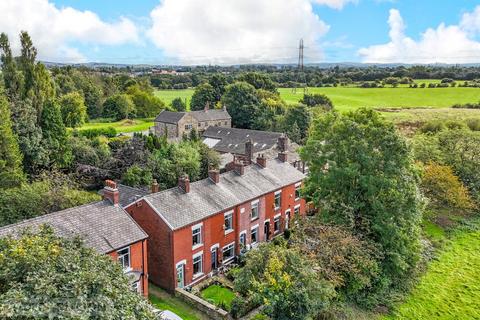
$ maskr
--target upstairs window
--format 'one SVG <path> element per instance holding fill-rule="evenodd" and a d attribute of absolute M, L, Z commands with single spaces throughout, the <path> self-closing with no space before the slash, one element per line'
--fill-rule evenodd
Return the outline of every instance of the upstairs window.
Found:
<path fill-rule="evenodd" d="M 185 130 L 189 130 L 192 129 L 192 124 L 186 124 L 185 126 Z"/>
<path fill-rule="evenodd" d="M 202 226 L 197 226 L 193 228 L 192 229 L 192 245 L 193 247 L 202 245 Z"/>
<path fill-rule="evenodd" d="M 279 209 L 281 205 L 281 191 L 277 191 L 275 194 L 274 205 L 275 205 L 275 209 Z"/>
<path fill-rule="evenodd" d="M 124 248 L 117 251 L 118 258 L 117 259 L 124 269 L 129 269 L 130 267 L 130 248 L 128 247 L 126 248 Z"/>
<path fill-rule="evenodd" d="M 259 216 L 259 201 L 256 201 L 251 203 L 251 220 L 254 220 L 258 218 Z"/>
<path fill-rule="evenodd" d="M 295 186 L 295 200 L 299 200 L 300 198 L 300 194 L 301 184 L 299 184 Z"/>
<path fill-rule="evenodd" d="M 228 212 L 230 213 L 226 213 L 224 217 L 225 221 L 224 223 L 225 233 L 233 231 L 233 212 Z"/>

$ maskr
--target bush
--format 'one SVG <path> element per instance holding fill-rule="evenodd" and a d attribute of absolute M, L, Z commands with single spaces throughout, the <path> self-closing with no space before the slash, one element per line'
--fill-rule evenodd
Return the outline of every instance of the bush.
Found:
<path fill-rule="evenodd" d="M 116 137 L 117 133 L 116 129 L 112 127 L 108 127 L 104 128 L 100 128 L 88 129 L 77 131 L 75 131 L 75 135 L 83 136 L 88 138 L 91 139 L 96 137 L 103 136 L 111 138 Z"/>
<path fill-rule="evenodd" d="M 450 120 L 445 123 L 445 125 L 448 129 L 455 130 L 460 129 L 464 129 L 466 128 L 466 124 L 464 122 L 460 121 Z"/>
<path fill-rule="evenodd" d="M 421 126 L 420 131 L 423 133 L 427 133 L 434 134 L 446 129 L 444 122 L 440 121 L 431 121 L 427 122 Z"/>
<path fill-rule="evenodd" d="M 480 119 L 468 119 L 466 122 L 467 125 L 470 130 L 475 131 L 480 131 Z"/>

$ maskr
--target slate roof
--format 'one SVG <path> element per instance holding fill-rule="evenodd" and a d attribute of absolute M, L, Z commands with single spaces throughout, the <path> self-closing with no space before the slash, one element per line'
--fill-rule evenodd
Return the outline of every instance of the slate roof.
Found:
<path fill-rule="evenodd" d="M 139 227 L 129 214 L 119 207 L 113 206 L 108 200 L 104 200 L 48 214 L 30 219 L 14 224 L 6 226 L 0 228 L 0 237 L 11 235 L 15 236 L 22 230 L 29 227 L 35 230 L 40 226 L 44 224 L 50 225 L 58 236 L 65 237 L 79 236 L 82 237 L 86 245 L 95 249 L 101 253 L 108 253 L 147 238 L 147 234 Z"/>
<path fill-rule="evenodd" d="M 202 136 L 204 140 L 211 139 L 210 141 L 217 138 L 219 141 L 210 148 L 220 152 L 226 153 L 245 154 L 245 142 L 251 139 L 254 144 L 254 153 L 264 151 L 273 148 L 277 143 L 278 138 L 282 135 L 282 133 L 245 129 L 218 127 L 208 127 L 205 131 Z"/>
<path fill-rule="evenodd" d="M 145 196 L 144 198 L 169 225 L 172 230 L 178 229 L 202 220 L 207 217 L 226 210 L 240 204 L 257 198 L 286 186 L 303 180 L 304 175 L 288 163 L 283 163 L 277 159 L 267 160 L 267 168 L 262 168 L 255 163 L 245 168 L 245 173 L 241 176 L 232 171 L 221 174 L 219 183 L 215 184 L 210 179 L 206 179 L 191 183 L 189 193 L 185 193 L 177 187 Z"/>
<path fill-rule="evenodd" d="M 164 110 L 155 118 L 154 122 L 160 122 L 164 123 L 177 124 L 183 117 L 186 113 L 187 112 L 175 112 Z"/>
<path fill-rule="evenodd" d="M 135 188 L 117 183 L 117 188 L 119 192 L 119 202 L 122 207 L 125 207 L 129 205 L 129 204 L 146 195 L 150 192 L 142 189 Z M 103 195 L 104 188 L 97 192 L 101 195 Z"/>
<path fill-rule="evenodd" d="M 232 118 L 231 117 L 227 111 L 223 109 L 211 109 L 207 110 L 193 111 L 190 112 L 194 118 L 198 121 L 206 121 L 225 120 L 229 120 Z"/>

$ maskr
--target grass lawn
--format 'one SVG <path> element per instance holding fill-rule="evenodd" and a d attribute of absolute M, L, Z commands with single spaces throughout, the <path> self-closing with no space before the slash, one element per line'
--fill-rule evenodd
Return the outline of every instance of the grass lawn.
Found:
<path fill-rule="evenodd" d="M 309 88 L 309 93 L 321 93 L 325 94 L 332 100 L 334 105 L 338 110 L 343 111 L 353 110 L 360 107 L 383 108 L 408 108 L 415 107 L 442 108 L 450 107 L 457 103 L 479 102 L 480 98 L 480 88 L 463 88 L 458 87 L 450 88 L 419 88 L 415 89 L 402 87 L 396 88 L 367 88 L 345 87 L 327 87 L 325 88 Z M 288 103 L 297 103 L 303 96 L 303 90 L 299 90 L 295 93 L 289 88 L 280 88 L 279 91 L 283 99 Z"/>
<path fill-rule="evenodd" d="M 229 289 L 219 285 L 212 285 L 201 291 L 201 297 L 205 300 L 213 304 L 222 308 L 226 308 L 226 311 L 229 311 L 231 308 L 231 304 L 234 298 L 235 298 L 235 294 Z"/>
<path fill-rule="evenodd" d="M 432 262 L 428 267 L 427 273 L 421 278 L 419 283 L 404 303 L 399 306 L 392 315 L 384 318 L 385 320 L 408 319 L 439 319 L 443 320 L 466 319 L 480 319 L 480 230 L 465 230 L 457 231 L 439 254 L 437 259 Z M 435 228 L 427 225 L 428 232 L 438 237 L 442 237 Z"/>
<path fill-rule="evenodd" d="M 155 95 L 165 102 L 168 106 L 170 104 L 172 100 L 178 97 L 185 101 L 186 99 L 186 103 L 188 109 L 189 108 L 190 100 L 191 96 L 193 95 L 194 89 L 184 89 L 180 90 L 157 90 L 155 91 Z"/>
<path fill-rule="evenodd" d="M 153 285 L 149 283 L 149 299 L 152 304 L 161 310 L 168 310 L 173 312 L 185 320 L 205 320 L 209 319 L 206 315 L 195 309 L 183 301 L 176 297 Z"/>
<path fill-rule="evenodd" d="M 136 132 L 141 131 L 147 131 L 150 127 L 154 125 L 153 119 L 126 119 L 128 120 L 123 120 L 115 122 L 99 122 L 95 121 L 84 124 L 84 125 L 78 129 L 81 130 L 94 129 L 111 127 L 115 128 L 118 133 Z"/>

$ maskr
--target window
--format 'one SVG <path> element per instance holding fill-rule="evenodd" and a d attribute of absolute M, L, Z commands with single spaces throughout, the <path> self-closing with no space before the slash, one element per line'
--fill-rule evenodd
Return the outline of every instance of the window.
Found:
<path fill-rule="evenodd" d="M 245 231 L 240 234 L 240 236 L 239 241 L 241 249 L 244 249 L 246 246 L 246 231 Z"/>
<path fill-rule="evenodd" d="M 251 229 L 251 243 L 254 244 L 258 241 L 258 226 L 257 226 Z"/>
<path fill-rule="evenodd" d="M 232 243 L 224 247 L 223 248 L 223 263 L 227 262 L 233 259 L 234 257 L 234 243 Z"/>
<path fill-rule="evenodd" d="M 300 198 L 300 192 L 301 184 L 297 184 L 296 186 L 295 184 L 295 200 L 299 200 Z"/>
<path fill-rule="evenodd" d="M 229 232 L 233 231 L 233 212 L 228 212 L 230 213 L 225 213 L 225 226 L 224 224 L 225 229 L 225 233 L 229 233 Z"/>
<path fill-rule="evenodd" d="M 199 255 L 193 257 L 193 275 L 194 277 L 202 274 L 203 270 L 203 254 L 199 254 Z"/>
<path fill-rule="evenodd" d="M 278 233 L 280 230 L 280 215 L 279 215 L 275 217 L 274 218 L 274 233 Z"/>
<path fill-rule="evenodd" d="M 281 205 L 281 191 L 277 191 L 275 194 L 275 198 L 274 202 L 275 206 L 275 209 L 279 209 Z"/>
<path fill-rule="evenodd" d="M 192 128 L 192 124 L 186 124 L 185 127 L 186 130 L 191 130 Z"/>
<path fill-rule="evenodd" d="M 118 257 L 119 258 L 117 258 L 121 265 L 122 265 L 123 269 L 129 269 L 130 267 L 130 248 L 128 247 L 117 251 Z"/>
<path fill-rule="evenodd" d="M 251 203 L 251 220 L 254 220 L 258 218 L 259 216 L 259 201 L 256 201 Z"/>
<path fill-rule="evenodd" d="M 225 120 L 225 126 L 229 125 L 228 124 L 227 120 L 226 122 Z"/>
<path fill-rule="evenodd" d="M 300 206 L 298 205 L 294 207 L 294 216 L 297 217 L 299 215 L 300 211 Z"/>
<path fill-rule="evenodd" d="M 194 247 L 198 246 L 197 247 L 202 245 L 202 225 L 198 225 L 200 226 L 196 226 L 192 227 L 192 246 Z"/>

